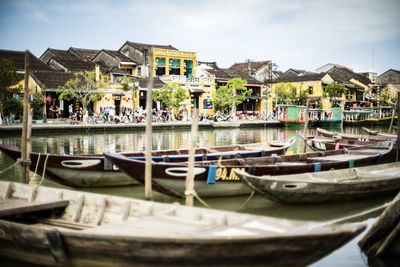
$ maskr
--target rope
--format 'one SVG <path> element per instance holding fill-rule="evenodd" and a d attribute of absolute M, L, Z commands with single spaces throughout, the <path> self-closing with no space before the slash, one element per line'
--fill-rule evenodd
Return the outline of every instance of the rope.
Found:
<path fill-rule="evenodd" d="M 214 208 L 207 203 L 201 198 L 200 197 L 196 192 L 197 191 L 192 190 L 190 191 L 186 190 L 185 193 L 186 197 L 188 195 L 192 195 L 204 206 L 208 208 L 209 208 L 213 209 Z M 235 211 L 237 212 L 243 209 L 248 203 L 251 200 L 255 193 L 255 191 L 252 191 L 252 192 L 245 202 L 239 207 L 240 208 Z"/>
<path fill-rule="evenodd" d="M 248 198 L 242 205 L 239 209 L 236 210 L 236 212 L 240 211 L 241 210 L 245 207 L 252 198 L 254 196 L 255 192 L 256 191 L 252 191 L 252 192 Z"/>
<path fill-rule="evenodd" d="M 37 162 L 34 173 L 31 179 L 30 180 L 29 184 L 33 185 L 37 183 L 33 182 L 35 181 L 35 179 L 38 167 L 40 160 L 40 158 L 41 154 L 39 153 Z"/>
<path fill-rule="evenodd" d="M 21 158 L 18 158 L 15 163 L 11 165 L 5 169 L 1 171 L 0 170 L 0 174 L 2 174 L 9 170 L 10 169 L 14 167 L 21 162 Z"/>
<path fill-rule="evenodd" d="M 193 194 L 196 199 L 204 206 L 208 208 L 212 209 L 212 207 L 199 197 L 195 191 L 194 194 Z"/>
<path fill-rule="evenodd" d="M 39 185 L 41 185 L 43 181 L 44 177 L 47 164 L 47 159 L 48 161 L 49 154 L 47 154 L 45 160 L 43 170 L 41 181 L 40 180 Z"/>

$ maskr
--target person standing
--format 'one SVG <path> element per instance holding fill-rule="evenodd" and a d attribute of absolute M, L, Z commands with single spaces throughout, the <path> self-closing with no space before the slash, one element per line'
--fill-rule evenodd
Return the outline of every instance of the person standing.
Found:
<path fill-rule="evenodd" d="M 73 114 L 73 106 L 71 103 L 68 108 L 69 114 L 69 119 L 71 119 Z"/>

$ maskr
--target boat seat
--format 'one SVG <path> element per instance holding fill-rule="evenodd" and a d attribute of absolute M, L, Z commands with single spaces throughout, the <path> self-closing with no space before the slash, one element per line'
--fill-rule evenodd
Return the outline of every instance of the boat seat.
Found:
<path fill-rule="evenodd" d="M 31 214 L 58 209 L 62 209 L 66 208 L 69 204 L 69 200 L 56 200 L 52 201 L 34 202 L 30 202 L 26 200 L 18 199 L 2 199 L 0 202 L 0 217 L 17 215 L 20 216 L 26 214 Z"/>

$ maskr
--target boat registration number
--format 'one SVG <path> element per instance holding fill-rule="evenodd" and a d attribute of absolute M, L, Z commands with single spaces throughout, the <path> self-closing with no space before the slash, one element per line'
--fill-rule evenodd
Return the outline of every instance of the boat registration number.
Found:
<path fill-rule="evenodd" d="M 234 170 L 240 170 L 244 171 L 246 169 L 244 168 L 232 168 L 229 170 L 226 168 L 218 168 L 216 171 L 216 175 L 215 180 L 240 180 L 240 178 L 235 174 Z"/>

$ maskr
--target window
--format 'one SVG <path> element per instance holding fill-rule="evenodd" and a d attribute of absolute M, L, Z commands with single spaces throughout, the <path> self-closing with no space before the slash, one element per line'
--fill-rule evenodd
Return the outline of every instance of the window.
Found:
<path fill-rule="evenodd" d="M 172 75 L 180 75 L 180 59 L 176 59 L 172 58 L 170 59 L 169 60 L 168 66 L 169 68 L 169 74 Z"/>
<path fill-rule="evenodd" d="M 165 67 L 157 67 L 155 68 L 156 72 L 156 75 L 159 76 L 165 75 Z"/>
<path fill-rule="evenodd" d="M 313 94 L 313 86 L 309 86 L 308 89 L 308 94 L 311 95 Z"/>
<path fill-rule="evenodd" d="M 159 76 L 165 75 L 166 71 L 165 66 L 165 58 L 156 57 L 155 61 L 156 65 L 155 67 L 156 75 Z"/>
<path fill-rule="evenodd" d="M 191 77 L 193 76 L 193 61 L 191 60 L 184 60 L 184 71 L 185 69 L 184 74 L 185 76 L 190 78 Z"/>

